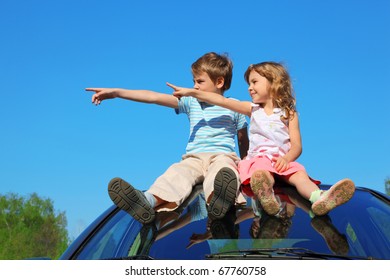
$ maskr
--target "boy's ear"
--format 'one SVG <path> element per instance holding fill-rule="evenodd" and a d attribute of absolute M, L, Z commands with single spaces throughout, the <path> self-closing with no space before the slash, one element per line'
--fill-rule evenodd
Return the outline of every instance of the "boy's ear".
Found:
<path fill-rule="evenodd" d="M 223 88 L 224 84 L 224 78 L 222 77 L 218 77 L 216 81 L 216 84 L 217 88 Z"/>

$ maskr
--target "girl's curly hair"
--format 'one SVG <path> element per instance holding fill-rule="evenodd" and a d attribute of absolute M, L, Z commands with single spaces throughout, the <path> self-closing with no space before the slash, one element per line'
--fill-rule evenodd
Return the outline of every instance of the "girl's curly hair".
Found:
<path fill-rule="evenodd" d="M 264 77 L 269 81 L 270 85 L 270 92 L 272 99 L 273 97 L 274 106 L 281 109 L 285 111 L 286 119 L 289 120 L 293 115 L 296 110 L 296 102 L 295 95 L 293 90 L 291 81 L 290 76 L 286 69 L 282 64 L 274 62 L 263 62 L 256 64 L 251 64 L 246 71 L 244 75 L 245 80 L 249 85 L 249 75 L 251 71 L 256 71 L 260 75 Z"/>

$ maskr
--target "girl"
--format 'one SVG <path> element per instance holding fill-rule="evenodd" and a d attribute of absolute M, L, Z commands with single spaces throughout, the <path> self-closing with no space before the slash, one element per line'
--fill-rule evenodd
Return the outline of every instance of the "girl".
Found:
<path fill-rule="evenodd" d="M 167 85 L 174 89 L 174 95 L 179 98 L 183 96 L 192 96 L 202 101 L 224 107 L 246 115 L 250 117 L 250 144 L 247 157 L 239 163 L 238 167 L 241 181 L 244 187 L 250 185 L 251 189 L 265 211 L 271 215 L 275 215 L 279 212 L 280 206 L 278 201 L 275 197 L 273 187 L 276 179 L 281 179 L 296 187 L 298 192 L 312 203 L 311 210 L 316 215 L 324 215 L 336 207 L 350 200 L 355 190 L 354 183 L 348 179 L 344 179 L 338 182 L 327 191 L 320 190 L 307 174 L 304 167 L 295 161 L 301 155 L 302 147 L 298 116 L 295 105 L 296 103 L 289 74 L 281 64 L 273 62 L 264 62 L 249 66 L 244 76 L 249 86 L 249 93 L 253 102 L 241 101 L 230 99 L 218 94 L 193 89 L 183 88 L 167 83 Z"/>

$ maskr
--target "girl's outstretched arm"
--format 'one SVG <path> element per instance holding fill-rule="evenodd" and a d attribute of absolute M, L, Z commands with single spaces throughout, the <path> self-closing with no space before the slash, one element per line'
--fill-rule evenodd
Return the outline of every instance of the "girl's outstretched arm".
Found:
<path fill-rule="evenodd" d="M 92 101 L 95 105 L 99 105 L 103 100 L 115 98 L 121 98 L 133 101 L 147 103 L 151 103 L 173 108 L 178 108 L 178 102 L 177 98 L 169 94 L 162 93 L 146 90 L 134 90 L 115 88 L 86 88 L 86 91 L 93 91 L 94 93 L 92 96 Z"/>
<path fill-rule="evenodd" d="M 208 92 L 197 90 L 193 88 L 187 88 L 179 87 L 169 83 L 166 84 L 174 90 L 173 95 L 179 98 L 185 96 L 191 96 L 205 102 L 223 107 L 239 113 L 246 114 L 244 115 L 251 116 L 251 102 L 245 101 L 240 101 L 224 97 L 223 95 L 212 92 Z"/>

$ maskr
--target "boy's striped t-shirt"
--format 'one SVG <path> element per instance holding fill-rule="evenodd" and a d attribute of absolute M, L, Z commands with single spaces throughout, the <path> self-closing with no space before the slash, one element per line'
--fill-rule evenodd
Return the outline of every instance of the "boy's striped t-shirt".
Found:
<path fill-rule="evenodd" d="M 237 131 L 247 126 L 247 122 L 244 115 L 218 106 L 208 104 L 203 102 L 199 102 L 196 98 L 190 97 L 182 97 L 179 101 L 176 111 L 177 114 L 184 113 L 188 116 L 190 123 L 190 133 L 186 150 L 186 154 L 199 153 L 226 153 L 235 152 L 235 138 Z"/>

